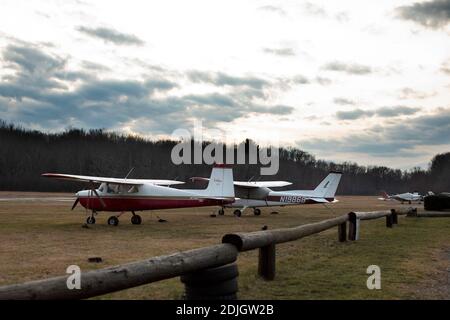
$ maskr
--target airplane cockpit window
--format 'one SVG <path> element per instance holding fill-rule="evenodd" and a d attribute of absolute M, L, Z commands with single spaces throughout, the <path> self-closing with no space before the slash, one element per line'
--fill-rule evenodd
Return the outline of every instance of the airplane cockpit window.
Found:
<path fill-rule="evenodd" d="M 110 184 L 106 185 L 106 192 L 109 193 L 114 194 L 118 193 L 118 186 L 116 185 L 108 185 Z"/>
<path fill-rule="evenodd" d="M 106 185 L 107 184 L 103 183 L 99 186 L 98 190 L 102 193 L 105 193 L 106 191 Z"/>
<path fill-rule="evenodd" d="M 136 186 L 120 185 L 112 185 L 108 184 L 104 183 L 106 184 L 101 184 L 98 190 L 102 192 L 103 193 L 116 194 L 121 193 L 138 193 L 139 191 L 138 187 Z"/>
<path fill-rule="evenodd" d="M 128 193 L 135 193 L 139 192 L 139 190 L 137 186 L 132 186 L 128 191 Z"/>

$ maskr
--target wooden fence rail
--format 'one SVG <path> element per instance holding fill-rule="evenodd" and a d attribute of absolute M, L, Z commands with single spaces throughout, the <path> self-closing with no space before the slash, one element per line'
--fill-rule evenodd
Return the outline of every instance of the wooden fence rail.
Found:
<path fill-rule="evenodd" d="M 42 280 L 0 287 L 0 299 L 29 300 L 42 299 L 46 300 L 61 299 L 80 299 L 92 297 L 125 289 L 166 279 L 175 277 L 202 269 L 220 266 L 233 262 L 237 259 L 238 251 L 232 244 L 220 244 L 212 246 L 182 252 L 164 256 L 155 257 L 145 260 L 103 269 L 82 273 L 81 280 L 82 288 L 69 290 L 66 283 L 68 276 L 63 276 Z"/>
<path fill-rule="evenodd" d="M 222 243 L 229 243 L 235 245 L 239 251 L 246 251 L 264 247 L 271 244 L 277 244 L 297 240 L 304 237 L 321 232 L 346 222 L 348 218 L 347 214 L 339 217 L 330 219 L 315 223 L 308 224 L 292 228 L 287 228 L 261 231 L 246 233 L 242 233 L 226 234 L 222 239 Z"/>
<path fill-rule="evenodd" d="M 150 258 L 145 260 L 103 269 L 85 272 L 81 276 L 82 288 L 69 290 L 67 286 L 68 276 L 63 276 L 0 287 L 0 300 L 11 299 L 80 299 L 92 297 L 179 276 L 196 273 L 196 279 L 202 278 L 201 273 L 214 280 L 216 271 L 217 278 L 223 278 L 223 282 L 218 281 L 210 288 L 211 292 L 224 292 L 224 283 L 230 284 L 230 277 L 224 276 L 228 271 L 217 267 L 225 266 L 237 260 L 238 252 L 259 249 L 259 257 L 258 272 L 265 280 L 271 280 L 275 278 L 276 252 L 276 244 L 297 240 L 310 235 L 319 233 L 334 227 L 338 227 L 338 241 L 346 241 L 347 222 L 349 222 L 348 235 L 348 240 L 358 240 L 360 220 L 367 220 L 385 217 L 389 228 L 397 222 L 397 215 L 410 214 L 415 210 L 410 208 L 405 210 L 398 210 L 366 212 L 354 212 L 338 217 L 296 227 L 244 233 L 225 234 L 222 239 L 222 244 L 181 252 L 169 255 Z M 233 270 L 230 266 L 227 270 Z M 233 276 L 237 278 L 237 273 Z M 198 293 L 201 289 L 196 289 Z"/>
<path fill-rule="evenodd" d="M 419 212 L 415 211 L 408 214 L 408 217 L 450 217 L 450 212 L 446 211 L 429 211 Z"/>

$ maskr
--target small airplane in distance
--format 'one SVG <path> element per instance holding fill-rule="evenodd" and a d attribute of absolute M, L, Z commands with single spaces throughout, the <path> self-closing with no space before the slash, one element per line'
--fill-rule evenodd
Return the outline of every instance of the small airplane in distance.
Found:
<path fill-rule="evenodd" d="M 404 193 L 392 195 L 387 194 L 385 191 L 382 191 L 382 197 L 378 198 L 380 200 L 387 201 L 391 201 L 395 200 L 401 202 L 402 204 L 407 201 L 410 205 L 412 202 L 418 201 L 416 202 L 421 203 L 423 200 L 423 196 L 418 193 L 419 192 L 409 193 Z M 431 193 L 433 192 L 429 192 L 429 194 Z"/>
<path fill-rule="evenodd" d="M 261 215 L 260 207 L 267 207 L 293 205 L 312 204 L 322 203 L 323 204 L 337 202 L 334 197 L 342 175 L 342 172 L 331 171 L 325 179 L 313 190 L 296 190 L 274 191 L 269 188 L 289 186 L 293 183 L 285 181 L 260 181 L 252 182 L 234 181 L 234 185 L 236 198 L 235 202 L 224 204 L 219 211 L 219 215 L 224 215 L 224 208 L 235 208 L 234 215 L 240 217 L 246 208 L 253 208 L 254 215 Z M 204 180 L 209 181 L 209 179 L 200 177 L 193 177 L 192 180 Z"/>
<path fill-rule="evenodd" d="M 172 180 L 142 179 L 113 178 L 73 175 L 68 174 L 46 173 L 41 176 L 57 179 L 86 182 L 90 183 L 90 189 L 80 191 L 76 194 L 77 198 L 73 205 L 72 211 L 79 202 L 84 208 L 93 212 L 86 220 L 87 224 L 95 224 L 95 217 L 100 211 L 119 212 L 118 215 L 111 216 L 108 220 L 109 225 L 117 226 L 121 215 L 126 212 L 132 212 L 131 223 L 137 225 L 141 224 L 142 218 L 134 212 L 138 211 L 177 208 L 212 206 L 222 206 L 235 200 L 233 184 L 233 173 L 231 167 L 221 164 L 215 164 L 206 189 L 176 189 L 168 186 L 185 183 L 180 181 Z M 97 189 L 94 184 L 101 184 Z"/>

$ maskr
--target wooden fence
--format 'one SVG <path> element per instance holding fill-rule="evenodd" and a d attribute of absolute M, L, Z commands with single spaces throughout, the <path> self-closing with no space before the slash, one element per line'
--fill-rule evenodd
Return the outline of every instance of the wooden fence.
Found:
<path fill-rule="evenodd" d="M 417 215 L 417 209 L 411 209 L 367 212 L 351 212 L 345 215 L 330 219 L 297 227 L 268 230 L 246 233 L 236 233 L 223 235 L 222 244 L 186 251 L 164 256 L 154 257 L 144 260 L 98 270 L 90 271 L 81 274 L 81 289 L 68 289 L 67 282 L 69 275 L 0 287 L 0 300 L 11 299 L 15 300 L 79 299 L 89 298 L 179 276 L 195 275 L 198 282 L 204 277 L 217 280 L 205 285 L 192 296 L 199 297 L 198 292 L 202 294 L 202 298 L 206 299 L 211 298 L 216 299 L 224 296 L 231 297 L 237 292 L 228 292 L 226 288 L 237 288 L 237 284 L 232 286 L 233 281 L 237 281 L 237 272 L 226 276 L 226 271 L 223 267 L 235 262 L 238 257 L 239 252 L 258 249 L 259 253 L 258 273 L 264 280 L 271 280 L 275 279 L 276 253 L 276 244 L 297 240 L 338 226 L 338 241 L 343 242 L 347 240 L 354 241 L 359 239 L 360 221 L 386 217 L 386 227 L 391 228 L 398 223 L 398 215 Z M 187 285 L 185 280 L 186 292 L 192 289 Z M 349 227 L 347 236 L 347 223 Z M 186 298 L 191 297 L 187 293 Z"/>

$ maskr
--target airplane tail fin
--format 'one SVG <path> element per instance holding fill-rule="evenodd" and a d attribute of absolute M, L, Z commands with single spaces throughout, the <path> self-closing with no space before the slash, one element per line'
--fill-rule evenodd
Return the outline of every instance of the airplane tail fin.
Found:
<path fill-rule="evenodd" d="M 389 199 L 389 195 L 384 191 L 382 191 L 381 194 L 384 199 Z"/>
<path fill-rule="evenodd" d="M 217 198 L 235 198 L 234 187 L 233 172 L 231 166 L 223 164 L 215 164 L 212 170 L 208 185 L 205 191 L 206 195 Z"/>
<path fill-rule="evenodd" d="M 326 199 L 334 199 L 335 194 L 339 184 L 342 174 L 341 172 L 333 171 L 331 171 L 328 175 L 314 190 L 314 195 L 318 197 L 322 197 Z"/>

